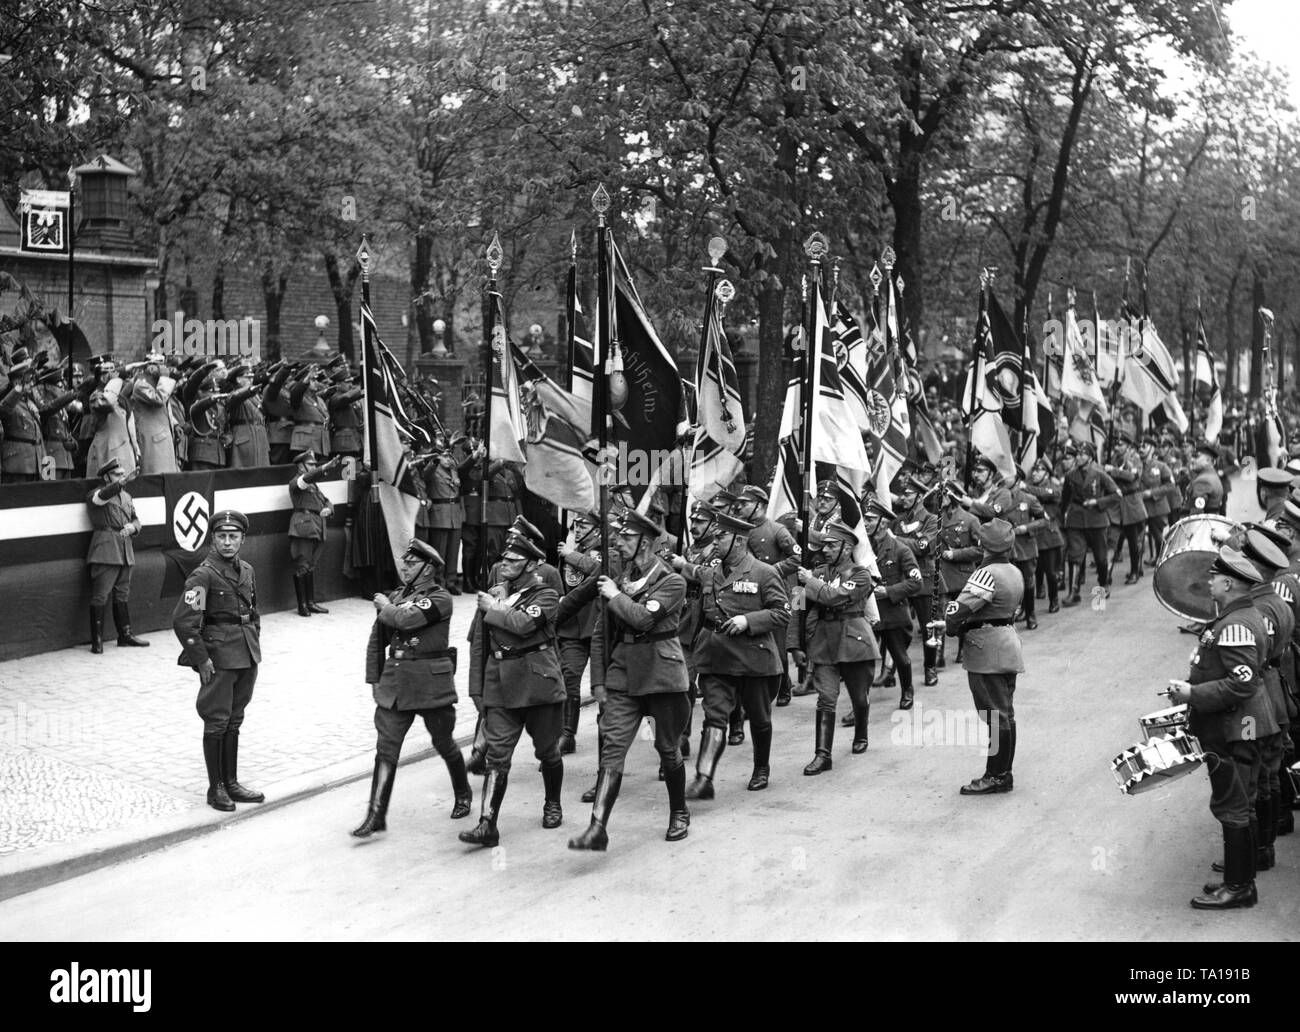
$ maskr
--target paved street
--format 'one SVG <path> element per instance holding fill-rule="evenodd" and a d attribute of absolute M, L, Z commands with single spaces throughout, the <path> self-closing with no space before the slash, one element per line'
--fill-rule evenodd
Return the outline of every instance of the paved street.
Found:
<path fill-rule="evenodd" d="M 161 851 L 0 902 L 0 934 L 9 939 L 349 939 L 742 937 L 747 938 L 1286 940 L 1300 935 L 1300 839 L 1278 840 L 1279 867 L 1260 875 L 1260 905 L 1220 916 L 1187 907 L 1220 852 L 1218 827 L 1208 812 L 1208 782 L 1203 772 L 1135 799 L 1120 794 L 1109 771 L 1110 758 L 1140 738 L 1136 717 L 1164 705 L 1155 692 L 1184 671 L 1191 642 L 1155 600 L 1148 580 L 1116 591 L 1103 612 L 1084 606 L 1044 619 L 1040 630 L 1025 635 L 1027 669 L 1016 697 L 1020 730 L 1015 793 L 988 799 L 961 798 L 956 789 L 982 767 L 981 744 L 965 732 L 971 703 L 962 672 L 949 667 L 938 688 L 921 689 L 911 716 L 895 711 L 896 689 L 873 690 L 872 749 L 854 758 L 841 731 L 832 772 L 814 779 L 799 774 L 812 752 L 813 698 L 776 711 L 772 788 L 762 795 L 743 791 L 751 763 L 748 743 L 723 754 L 716 801 L 693 804 L 691 835 L 683 844 L 665 844 L 666 804 L 649 741 L 637 743 L 610 827 L 611 849 L 605 856 L 570 853 L 564 842 L 587 823 L 577 796 L 594 775 L 594 712 L 585 710 L 578 755 L 566 761 L 565 825 L 557 832 L 540 829 L 541 784 L 527 744 L 520 749 L 503 810 L 499 850 L 473 850 L 456 841 L 445 769 L 436 758 L 403 768 L 398 774 L 387 833 L 362 844 L 347 834 L 364 813 L 368 784 L 356 781 Z M 368 605 L 340 604 L 329 618 L 268 620 L 267 642 L 296 637 L 299 647 L 270 654 L 249 723 L 248 777 L 275 794 L 277 772 L 311 757 L 322 766 L 350 754 L 356 771 L 368 768 L 371 730 L 359 659 Z M 136 729 L 141 748 L 127 747 L 130 718 L 120 718 L 100 766 L 76 767 L 184 806 L 199 806 L 198 728 L 187 680 L 172 673 L 166 696 L 126 693 L 131 714 L 159 713 Z M 148 769 L 148 777 L 132 777 L 130 755 L 144 752 L 173 758 Z M 160 641 L 148 660 L 170 662 L 171 646 Z M 91 660 L 61 654 L 56 663 L 68 669 Z"/>

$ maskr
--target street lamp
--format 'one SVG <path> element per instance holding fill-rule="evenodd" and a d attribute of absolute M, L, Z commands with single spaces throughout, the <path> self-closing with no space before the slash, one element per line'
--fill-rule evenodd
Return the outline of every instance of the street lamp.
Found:
<path fill-rule="evenodd" d="M 330 324 L 329 318 L 323 314 L 317 316 L 314 321 L 315 325 L 318 330 L 318 338 L 312 349 L 312 353 L 316 362 L 322 364 L 328 361 L 332 356 L 332 350 L 325 338 L 325 330 Z"/>
<path fill-rule="evenodd" d="M 158 320 L 157 309 L 158 291 L 162 282 L 159 269 L 152 267 L 145 272 L 144 284 L 146 288 L 146 325 L 149 329 L 148 338 L 152 339 L 154 321 Z"/>
<path fill-rule="evenodd" d="M 430 353 L 439 357 L 446 357 L 448 353 L 445 345 L 444 336 L 446 329 L 446 322 L 440 318 L 434 320 L 432 327 L 434 338 L 433 346 Z"/>

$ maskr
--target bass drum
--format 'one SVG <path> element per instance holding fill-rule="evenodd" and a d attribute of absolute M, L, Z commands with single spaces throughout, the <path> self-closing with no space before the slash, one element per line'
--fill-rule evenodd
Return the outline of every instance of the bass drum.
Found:
<path fill-rule="evenodd" d="M 1205 582 L 1211 565 L 1221 546 L 1231 535 L 1237 524 L 1223 516 L 1208 514 L 1185 517 L 1168 530 L 1153 578 L 1153 586 L 1156 597 L 1170 612 L 1188 621 L 1209 622 L 1215 618 L 1215 608 Z"/>

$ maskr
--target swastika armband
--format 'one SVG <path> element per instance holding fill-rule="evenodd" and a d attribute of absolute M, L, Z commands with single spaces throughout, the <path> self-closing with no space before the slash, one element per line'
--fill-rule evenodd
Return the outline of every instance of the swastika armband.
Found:
<path fill-rule="evenodd" d="M 206 589 L 200 585 L 187 590 L 184 596 L 184 601 L 194 612 L 201 612 L 205 610 L 206 606 Z"/>
<path fill-rule="evenodd" d="M 1253 678 L 1255 672 L 1247 665 L 1241 664 L 1236 666 L 1232 670 L 1232 675 L 1239 681 L 1243 683 L 1249 683 Z"/>
<path fill-rule="evenodd" d="M 661 608 L 661 604 L 655 599 L 651 599 L 646 602 L 645 607 L 647 611 L 652 614 L 659 612 Z"/>
<path fill-rule="evenodd" d="M 959 608 L 957 600 L 953 600 L 948 602 L 944 613 L 949 616 L 956 614 Z"/>
<path fill-rule="evenodd" d="M 921 576 L 919 569 L 914 568 L 908 571 L 908 577 L 913 579 L 920 580 Z"/>
<path fill-rule="evenodd" d="M 432 600 L 426 597 L 424 597 L 415 601 L 415 606 L 420 609 L 426 611 L 432 608 Z"/>
<path fill-rule="evenodd" d="M 541 617 L 542 613 L 541 607 L 535 604 L 526 607 L 525 611 L 531 618 L 538 619 Z"/>
<path fill-rule="evenodd" d="M 1205 498 L 1201 496 L 1194 499 L 1193 505 L 1197 510 L 1205 508 Z"/>

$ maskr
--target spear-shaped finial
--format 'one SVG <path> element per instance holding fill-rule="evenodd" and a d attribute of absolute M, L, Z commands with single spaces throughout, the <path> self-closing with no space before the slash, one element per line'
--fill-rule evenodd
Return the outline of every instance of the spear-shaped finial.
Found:
<path fill-rule="evenodd" d="M 734 287 L 729 280 L 723 279 L 716 286 L 714 292 L 715 296 L 723 307 L 722 311 L 725 315 L 725 308 L 734 298 L 736 292 Z"/>
<path fill-rule="evenodd" d="M 496 279 L 503 262 L 504 252 L 499 239 L 499 234 L 494 231 L 493 237 L 486 251 L 486 259 L 488 263 L 492 279 Z"/>
<path fill-rule="evenodd" d="M 891 273 L 896 261 L 896 253 L 891 246 L 886 246 L 882 253 L 881 262 L 884 266 L 887 275 Z"/>
<path fill-rule="evenodd" d="M 878 295 L 880 285 L 883 281 L 883 276 L 880 270 L 879 263 L 873 263 L 873 267 L 869 277 L 873 287 L 873 293 Z"/>
<path fill-rule="evenodd" d="M 577 245 L 576 229 L 571 229 L 571 262 L 576 263 L 577 252 L 578 244 Z"/>
<path fill-rule="evenodd" d="M 606 224 L 606 215 L 611 206 L 611 199 L 602 182 L 593 194 L 591 204 L 598 217 L 598 225 L 603 228 Z"/>
<path fill-rule="evenodd" d="M 356 253 L 356 257 L 361 270 L 361 274 L 363 282 L 369 282 L 371 265 L 371 257 L 366 234 L 363 234 L 360 245 Z"/>

